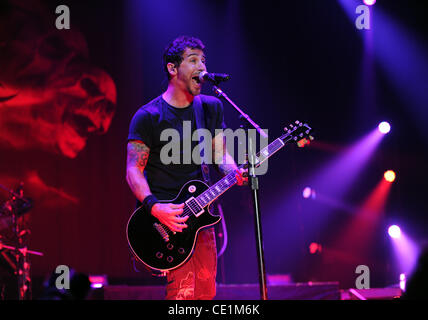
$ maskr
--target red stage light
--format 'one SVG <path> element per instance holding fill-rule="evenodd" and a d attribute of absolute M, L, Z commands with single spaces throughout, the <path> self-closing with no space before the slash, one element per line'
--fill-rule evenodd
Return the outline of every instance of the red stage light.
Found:
<path fill-rule="evenodd" d="M 309 250 L 310 254 L 314 254 L 318 252 L 321 252 L 322 251 L 322 247 L 321 244 L 315 243 L 317 242 L 312 242 L 309 246 Z"/>

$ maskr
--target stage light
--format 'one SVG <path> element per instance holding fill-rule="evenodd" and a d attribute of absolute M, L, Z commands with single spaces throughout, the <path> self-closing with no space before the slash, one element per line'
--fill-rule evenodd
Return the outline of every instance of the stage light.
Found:
<path fill-rule="evenodd" d="M 376 0 L 363 0 L 364 4 L 369 5 L 367 6 L 371 6 L 375 4 L 376 2 Z"/>
<path fill-rule="evenodd" d="M 395 239 L 399 239 L 401 236 L 401 231 L 400 227 L 396 225 L 393 225 L 388 228 L 388 233 L 391 238 Z"/>
<path fill-rule="evenodd" d="M 316 195 L 315 190 L 313 190 L 313 189 L 309 187 L 305 187 L 302 194 L 304 195 L 302 196 L 306 199 L 310 198 L 315 199 Z"/>
<path fill-rule="evenodd" d="M 389 133 L 389 132 L 391 128 L 389 123 L 385 121 L 383 122 L 381 122 L 378 126 L 379 131 L 383 134 L 385 134 Z"/>
<path fill-rule="evenodd" d="M 398 226 L 391 226 L 390 228 L 395 227 L 390 231 L 394 237 L 391 237 L 391 242 L 394 253 L 396 266 L 395 269 L 400 275 L 400 282 L 405 286 L 407 276 L 415 271 L 415 267 L 417 266 L 418 258 L 421 249 L 418 243 L 413 239 L 405 232 L 401 230 Z"/>
<path fill-rule="evenodd" d="M 311 193 L 311 188 L 309 187 L 305 187 L 303 191 L 303 197 L 306 199 L 310 197 Z"/>
<path fill-rule="evenodd" d="M 312 242 L 309 246 L 309 250 L 310 254 L 314 254 L 318 252 L 319 254 L 322 250 L 322 248 L 321 244 L 315 243 L 317 242 Z"/>
<path fill-rule="evenodd" d="M 92 288 L 95 289 L 101 288 L 107 285 L 108 285 L 107 275 L 90 275 L 89 278 L 90 283 Z"/>
<path fill-rule="evenodd" d="M 391 183 L 395 180 L 396 176 L 395 172 L 393 170 L 389 170 L 384 173 L 384 179 L 389 182 Z"/>
<path fill-rule="evenodd" d="M 405 291 L 406 283 L 406 275 L 403 273 L 401 273 L 399 277 L 399 286 L 402 291 Z"/>

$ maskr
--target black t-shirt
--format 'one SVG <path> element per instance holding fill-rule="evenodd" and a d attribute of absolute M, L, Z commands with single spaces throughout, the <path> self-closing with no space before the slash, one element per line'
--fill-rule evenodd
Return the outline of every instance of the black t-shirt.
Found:
<path fill-rule="evenodd" d="M 177 108 L 170 105 L 160 96 L 139 109 L 132 118 L 129 131 L 128 140 L 140 140 L 146 144 L 150 149 L 149 157 L 144 172 L 151 191 L 158 199 L 165 200 L 173 199 L 177 195 L 184 183 L 192 179 L 203 180 L 200 165 L 195 164 L 192 159 L 190 164 L 183 164 L 183 139 L 191 139 L 191 136 L 183 137 L 183 127 L 184 121 L 190 121 L 191 125 L 191 134 L 196 128 L 196 120 L 194 112 L 193 103 L 187 107 L 183 108 Z M 221 101 L 215 97 L 203 95 L 199 95 L 203 108 L 205 123 L 205 128 L 208 129 L 213 137 L 215 136 L 215 129 L 225 129 L 223 115 L 223 106 Z M 179 164 L 164 164 L 161 160 L 161 149 L 172 140 L 161 141 L 161 133 L 167 129 L 174 129 L 179 133 L 180 145 L 179 149 L 181 155 Z M 198 146 L 199 141 L 191 141 L 191 150 Z"/>

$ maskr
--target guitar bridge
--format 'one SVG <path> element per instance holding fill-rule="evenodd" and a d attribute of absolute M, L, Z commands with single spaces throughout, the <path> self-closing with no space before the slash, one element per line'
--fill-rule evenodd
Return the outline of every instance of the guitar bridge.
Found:
<path fill-rule="evenodd" d="M 168 242 L 169 240 L 169 236 L 167 232 L 164 227 L 160 224 L 158 223 L 154 223 L 153 225 L 154 227 L 159 233 L 165 242 Z"/>

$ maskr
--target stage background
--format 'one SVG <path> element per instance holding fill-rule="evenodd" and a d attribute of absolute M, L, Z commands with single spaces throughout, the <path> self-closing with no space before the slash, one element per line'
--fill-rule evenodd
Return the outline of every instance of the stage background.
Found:
<path fill-rule="evenodd" d="M 290 145 L 270 159 L 268 173 L 260 178 L 260 199 L 263 224 L 266 268 L 268 274 L 289 274 L 294 281 L 340 281 L 342 287 L 354 287 L 356 265 L 365 264 L 371 266 L 371 286 L 387 286 L 397 282 L 397 273 L 385 229 L 390 221 L 400 221 L 419 240 L 425 240 L 426 221 L 427 141 L 423 126 L 413 116 L 411 102 L 399 94 L 377 59 L 373 56 L 370 85 L 360 85 L 365 47 L 362 34 L 336 1 L 259 2 L 233 1 L 68 1 L 30 1 L 20 9 L 30 16 L 38 2 L 46 12 L 42 23 L 54 29 L 56 5 L 68 4 L 71 14 L 71 30 L 58 31 L 68 38 L 71 31 L 80 33 L 87 43 L 86 63 L 105 72 L 115 84 L 98 88 L 108 96 L 118 95 L 93 121 L 110 121 L 101 135 L 89 133 L 85 147 L 71 157 L 54 146 L 45 146 L 34 136 L 41 133 L 36 130 L 17 131 L 27 143 L 13 145 L 14 115 L 9 117 L 12 124 L 1 120 L 0 183 L 14 189 L 23 180 L 25 193 L 35 201 L 34 207 L 25 217 L 31 232 L 28 238 L 30 249 L 44 252 L 44 257 L 32 257 L 32 276 L 40 279 L 49 275 L 57 265 L 64 264 L 88 274 L 106 274 L 110 283 L 147 284 L 163 284 L 165 280 L 154 278 L 139 265 L 140 272 L 135 272 L 126 240 L 125 227 L 135 203 L 125 179 L 127 129 L 132 116 L 138 108 L 160 94 L 165 87 L 161 58 L 164 46 L 178 35 L 186 34 L 201 38 L 206 46 L 208 71 L 229 73 L 233 78 L 221 87 L 263 128 L 268 128 L 271 140 L 280 135 L 284 126 L 297 119 L 309 123 L 319 144 L 302 149 Z M 392 131 L 381 143 L 341 202 L 356 206 L 362 203 L 387 169 L 394 169 L 398 176 L 390 191 L 383 218 L 371 243 L 370 259 L 359 261 L 347 260 L 346 255 L 352 254 L 352 247 L 334 251 L 333 236 L 343 229 L 351 217 L 343 209 L 321 205 L 324 216 L 313 216 L 314 205 L 307 207 L 301 193 L 309 178 L 348 147 L 372 130 L 384 119 L 391 123 Z M 218 281 L 225 283 L 257 283 L 258 277 L 251 195 L 248 189 L 235 187 L 221 198 L 227 226 L 228 248 L 219 261 Z M 427 29 L 424 25 L 426 6 L 417 1 L 393 3 L 379 0 L 374 8 L 386 12 L 408 28 L 426 47 Z M 33 112 L 22 113 L 37 126 L 57 112 L 55 105 L 47 103 Z M 234 130 L 240 125 L 237 113 L 224 102 L 226 124 Z M 320 242 L 325 250 L 319 255 L 308 254 L 310 242 Z M 2 117 L 14 112 L 9 104 L 18 96 L 0 104 Z M 13 35 L 2 29 L 3 39 L 26 39 L 22 32 Z M 0 69 L 14 63 L 14 59 L 3 54 Z M 3 5 L 1 19 L 6 19 L 13 8 Z M 46 77 L 57 71 L 56 67 L 44 70 Z M 2 77 L 3 88 L 15 81 Z M 56 88 L 39 86 L 42 94 Z M 9 196 L 0 189 L 0 200 L 5 201 Z M 65 130 L 62 117 L 55 125 Z M 212 94 L 208 85 L 203 93 Z M 74 41 L 75 47 L 84 46 L 78 41 Z M 18 106 L 25 105 L 25 100 L 20 100 Z M 43 62 L 34 62 L 42 68 Z"/>

